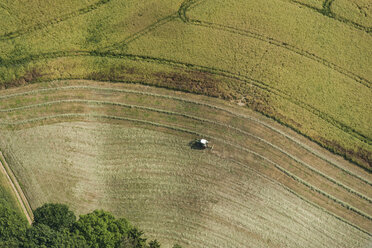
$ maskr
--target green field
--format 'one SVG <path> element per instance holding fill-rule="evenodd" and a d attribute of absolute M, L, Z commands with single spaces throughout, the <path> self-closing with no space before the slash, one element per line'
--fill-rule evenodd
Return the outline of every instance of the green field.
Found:
<path fill-rule="evenodd" d="M 65 0 L 54 3 L 45 0 L 25 1 L 0 1 L 0 149 L 34 210 L 46 202 L 65 202 L 78 214 L 101 208 L 124 217 L 167 246 L 177 242 L 186 247 L 276 247 L 363 247 L 370 243 L 372 230 L 372 89 L 372 6 L 369 0 L 272 0 L 266 1 L 228 0 L 127 0 Z M 214 145 L 212 150 L 199 151 L 190 148 L 190 141 L 206 137 Z"/>

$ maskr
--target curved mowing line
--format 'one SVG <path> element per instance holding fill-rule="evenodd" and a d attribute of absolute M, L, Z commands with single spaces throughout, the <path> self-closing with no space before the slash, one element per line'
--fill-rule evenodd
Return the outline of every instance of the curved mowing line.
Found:
<path fill-rule="evenodd" d="M 0 109 L 0 112 L 10 112 L 52 105 L 56 105 L 66 103 L 82 103 L 102 105 L 107 105 L 123 107 L 129 108 L 133 108 L 155 112 L 171 115 L 179 116 L 190 119 L 208 123 L 224 127 L 233 130 L 237 132 L 251 137 L 270 146 L 311 171 L 317 174 L 336 185 L 366 201 L 372 204 L 372 200 L 368 197 L 339 182 L 333 178 L 326 175 L 316 169 L 310 165 L 306 163 L 282 149 L 266 140 L 255 135 L 232 126 L 215 121 L 181 113 L 159 109 L 147 107 L 136 105 L 126 104 L 117 102 L 103 101 L 90 100 L 72 99 L 67 100 L 61 100 L 53 101 L 37 104 L 24 106 L 15 108 L 4 109 Z"/>
<path fill-rule="evenodd" d="M 222 111 L 231 115 L 249 120 L 257 123 L 285 137 L 289 140 L 295 143 L 317 157 L 349 175 L 354 177 L 371 186 L 372 186 L 372 183 L 365 179 L 341 167 L 325 158 L 308 146 L 294 138 L 264 122 L 252 117 L 236 113 L 226 109 L 213 105 L 205 103 L 177 97 L 145 92 L 132 90 L 122 89 L 109 88 L 86 86 L 82 86 L 67 86 L 34 90 L 18 93 L 2 96 L 0 96 L 0 100 L 14 97 L 35 94 L 42 92 L 46 92 L 63 90 L 76 89 L 83 89 L 99 91 L 116 92 L 144 95 L 149 96 L 175 100 L 182 102 L 194 104 Z M 5 110 L 0 110 L 0 112 L 8 112 Z"/>
<path fill-rule="evenodd" d="M 215 29 L 232 33 L 256 39 L 288 50 L 322 64 L 330 69 L 336 70 L 336 71 L 349 78 L 360 83 L 369 88 L 371 88 L 371 82 L 368 80 L 356 74 L 321 57 L 302 49 L 298 48 L 295 46 L 279 40 L 248 30 L 239 29 L 234 27 L 229 26 L 195 19 L 191 19 L 187 16 L 187 12 L 189 11 L 191 6 L 194 6 L 201 3 L 201 1 L 193 1 L 191 0 L 189 4 L 181 7 L 179 11 L 179 16 L 182 21 L 188 24 L 206 27 L 207 28 Z M 329 4 L 330 5 L 333 0 L 331 0 Z"/>
<path fill-rule="evenodd" d="M 164 25 L 178 18 L 182 18 L 181 15 L 182 9 L 191 9 L 200 1 L 196 0 L 184 0 L 186 1 L 182 2 L 180 7 L 178 11 L 162 18 L 153 23 L 139 31 L 129 36 L 123 40 L 114 44 L 98 49 L 101 51 L 111 51 L 116 48 L 121 47 L 121 48 L 125 48 L 129 45 L 128 44 L 149 33 L 153 31 L 159 27 Z"/>
<path fill-rule="evenodd" d="M 371 35 L 372 31 L 372 27 L 368 27 L 360 24 L 351 20 L 345 18 L 334 13 L 330 11 L 330 5 L 333 1 L 326 0 L 323 4 L 323 8 L 321 9 L 318 8 L 302 2 L 295 0 L 288 0 L 293 3 L 307 8 L 330 18 L 343 23 L 349 26 L 354 28 L 365 32 L 370 35 Z"/>
<path fill-rule="evenodd" d="M 89 51 L 64 51 L 60 52 L 47 53 L 30 56 L 31 57 L 15 60 L 2 61 L 4 65 L 13 65 L 22 64 L 33 60 L 50 59 L 55 58 L 84 56 L 113 58 L 120 59 L 126 59 L 134 61 L 142 61 L 150 63 L 160 64 L 176 68 L 186 69 L 185 68 L 209 74 L 221 76 L 249 84 L 262 90 L 264 90 L 308 111 L 333 126 L 341 130 L 359 140 L 367 144 L 372 145 L 372 140 L 370 138 L 338 120 L 308 104 L 300 100 L 293 98 L 284 91 L 273 87 L 268 84 L 258 80 L 221 69 L 188 63 L 167 59 L 141 55 L 127 54 L 118 54 L 109 52 Z"/>
<path fill-rule="evenodd" d="M 70 113 L 66 114 L 53 115 L 41 117 L 8 123 L 2 122 L 1 125 L 8 125 L 13 126 L 20 125 L 46 120 L 61 118 L 74 118 L 83 117 L 95 119 L 105 119 L 112 120 L 127 121 L 150 125 L 163 128 L 186 133 L 198 136 L 207 138 L 211 140 L 215 140 L 222 143 L 238 149 L 244 151 L 262 159 L 273 165 L 277 169 L 287 176 L 309 188 L 309 189 L 322 195 L 333 201 L 343 207 L 371 221 L 372 221 L 372 217 L 360 210 L 351 206 L 344 202 L 332 196 L 308 183 L 285 169 L 276 163 L 265 157 L 247 148 L 245 148 L 215 137 L 190 130 L 186 129 L 163 124 L 154 122 L 137 119 L 122 117 L 105 115 L 89 114 Z"/>
<path fill-rule="evenodd" d="M 178 17 L 174 14 L 173 14 L 160 19 L 152 24 L 137 32 L 129 36 L 123 40 L 117 43 L 101 48 L 100 47 L 100 51 L 111 51 L 119 47 L 126 48 L 128 44 L 149 33 L 161 26 L 162 26 L 176 19 Z"/>
<path fill-rule="evenodd" d="M 93 4 L 83 8 L 77 10 L 49 20 L 43 23 L 40 23 L 33 26 L 17 30 L 13 32 L 10 32 L 0 36 L 0 41 L 2 41 L 16 38 L 25 34 L 33 32 L 44 28 L 53 25 L 67 20 L 75 17 L 81 15 L 85 14 L 97 9 L 106 4 L 110 2 L 112 0 L 99 0 L 99 1 Z"/>
<path fill-rule="evenodd" d="M 233 159 L 234 158 L 230 158 L 228 159 L 234 162 L 251 170 L 270 181 L 279 185 L 289 192 L 300 198 L 300 199 L 317 208 L 323 211 L 341 221 L 349 225 L 366 234 L 372 237 L 372 234 L 357 226 L 351 223 L 345 219 L 331 212 L 315 203 L 310 201 L 302 196 L 283 184 L 277 181 L 276 181 L 269 177 L 252 168 L 248 167 L 244 164 L 240 162 Z"/>
<path fill-rule="evenodd" d="M 252 38 L 274 45 L 288 50 L 305 57 L 322 64 L 327 67 L 336 71 L 351 79 L 356 81 L 370 88 L 371 88 L 371 82 L 368 80 L 329 61 L 315 54 L 299 48 L 295 46 L 258 33 L 247 30 L 240 29 L 233 27 L 228 26 L 205 21 L 195 19 L 191 19 L 187 16 L 187 12 L 189 11 L 191 6 L 194 6 L 201 3 L 201 1 L 195 1 L 191 0 L 190 3 L 180 8 L 179 12 L 179 16 L 182 21 L 188 24 L 194 25 L 201 26 L 208 28 L 220 30 L 244 36 Z M 331 4 L 334 0 L 331 0 L 327 6 Z"/>
<path fill-rule="evenodd" d="M 256 39 L 285 49 L 312 60 L 325 66 L 330 69 L 334 70 L 351 79 L 371 89 L 371 82 L 364 78 L 329 61 L 315 54 L 299 48 L 290 44 L 275 39 L 267 36 L 247 30 L 240 29 L 224 25 L 198 20 L 190 20 L 185 23 L 189 24 L 224 31 L 244 36 Z"/>

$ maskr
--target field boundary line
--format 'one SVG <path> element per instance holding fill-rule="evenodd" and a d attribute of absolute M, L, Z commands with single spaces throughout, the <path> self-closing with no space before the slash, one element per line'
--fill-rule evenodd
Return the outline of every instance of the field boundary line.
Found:
<path fill-rule="evenodd" d="M 353 212 L 365 218 L 370 221 L 372 221 L 372 217 L 360 210 L 340 200 L 310 184 L 287 170 L 264 156 L 257 153 L 247 148 L 235 145 L 222 139 L 190 130 L 179 127 L 176 127 L 155 122 L 142 120 L 138 119 L 114 116 L 108 115 L 88 114 L 74 113 L 68 113 L 64 114 L 52 115 L 30 119 L 8 123 L 4 122 L 0 123 L 0 124 L 5 125 L 9 125 L 13 126 L 26 124 L 40 121 L 44 120 L 62 118 L 73 118 L 82 117 L 96 119 L 100 119 L 117 120 L 135 122 L 165 128 L 176 131 L 187 133 L 201 137 L 209 138 L 238 149 L 252 154 L 268 162 L 284 174 L 307 187 L 313 191 L 322 195 L 338 204 L 344 208 Z"/>
<path fill-rule="evenodd" d="M 21 36 L 44 28 L 67 20 L 90 12 L 93 11 L 110 2 L 112 0 L 99 0 L 97 2 L 87 6 L 63 15 L 49 20 L 41 23 L 39 23 L 29 27 L 23 28 L 7 33 L 0 35 L 0 41 L 8 40 L 16 38 Z"/>
<path fill-rule="evenodd" d="M 155 108 L 123 103 L 107 101 L 88 100 L 76 99 L 70 99 L 66 100 L 61 100 L 53 101 L 30 105 L 14 108 L 4 109 L 0 109 L 0 112 L 10 112 L 53 105 L 56 105 L 66 103 L 81 103 L 101 105 L 107 105 L 123 107 L 128 108 L 134 108 L 149 111 L 161 113 L 171 115 L 180 116 L 186 118 L 208 123 L 215 125 L 221 126 L 235 131 L 245 135 L 253 138 L 272 147 L 299 164 L 336 185 L 342 188 L 348 192 L 357 196 L 362 199 L 372 203 L 372 200 L 368 197 L 334 179 L 335 178 L 330 177 L 293 155 L 287 152 L 281 148 L 262 138 L 253 134 L 230 125 L 211 120 L 177 112 L 164 110 Z"/>
<path fill-rule="evenodd" d="M 294 138 L 264 122 L 252 117 L 236 113 L 232 111 L 210 104 L 172 96 L 133 90 L 122 89 L 108 88 L 99 87 L 85 86 L 77 85 L 79 86 L 67 86 L 51 88 L 46 88 L 18 93 L 7 95 L 0 96 L 0 100 L 14 97 L 26 95 L 35 94 L 42 92 L 56 91 L 74 89 L 82 89 L 100 91 L 119 92 L 124 93 L 144 95 L 162 98 L 175 100 L 187 103 L 190 103 L 208 107 L 214 109 L 225 112 L 231 115 L 249 120 L 257 123 L 285 137 L 303 148 L 312 154 L 324 161 L 330 164 L 334 167 L 341 170 L 349 175 L 354 177 L 371 186 L 372 186 L 372 183 L 367 180 L 332 162 L 322 156 L 306 145 Z M 0 112 L 6 112 L 7 110 L 1 108 Z"/>
<path fill-rule="evenodd" d="M 13 190 L 25 216 L 29 224 L 31 225 L 33 221 L 33 213 L 29 203 L 22 189 L 19 184 L 17 179 L 10 168 L 5 159 L 1 151 L 0 152 L 0 162 L 1 168 L 6 176 Z"/>

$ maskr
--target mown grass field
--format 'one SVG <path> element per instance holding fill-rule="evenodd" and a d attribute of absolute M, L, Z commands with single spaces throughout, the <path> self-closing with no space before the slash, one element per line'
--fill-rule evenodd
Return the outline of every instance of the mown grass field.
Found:
<path fill-rule="evenodd" d="M 247 247 L 247 243 L 255 247 L 364 247 L 371 243 L 371 227 L 372 177 L 362 169 L 328 152 L 294 132 L 250 110 L 212 98 L 134 84 L 117 84 L 78 80 L 42 83 L 3 91 L 0 97 L 1 142 L 0 149 L 19 180 L 33 210 L 46 202 L 60 202 L 69 204 L 77 213 L 85 213 L 97 208 L 104 208 L 120 216 L 126 216 L 129 220 L 166 245 L 177 242 L 186 247 Z M 189 143 L 197 137 L 206 137 L 213 143 L 213 150 L 192 150 Z"/>
<path fill-rule="evenodd" d="M 372 71 L 371 6 L 369 1 L 318 0 L 224 1 L 172 0 L 136 1 L 102 0 L 81 2 L 72 0 L 52 4 L 44 0 L 25 3 L 21 1 L 3 2 L 0 6 L 0 84 L 5 88 L 37 81 L 60 79 L 94 79 L 116 81 L 132 81 L 223 98 L 245 105 L 277 120 L 332 151 L 371 171 L 371 126 L 372 106 L 371 79 Z"/>

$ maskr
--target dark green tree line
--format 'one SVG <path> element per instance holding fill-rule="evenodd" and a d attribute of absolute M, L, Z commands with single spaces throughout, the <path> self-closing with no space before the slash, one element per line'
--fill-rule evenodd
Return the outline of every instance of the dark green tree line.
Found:
<path fill-rule="evenodd" d="M 125 218 L 115 218 L 111 213 L 101 210 L 96 210 L 85 215 L 81 215 L 78 220 L 73 212 L 66 205 L 60 204 L 46 204 L 38 208 L 34 212 L 34 221 L 32 226 L 28 227 L 26 221 L 10 208 L 0 204 L 0 247 L 41 248 L 59 247 L 74 248 L 144 248 L 161 248 L 160 243 L 156 240 L 147 241 L 142 231 L 132 225 Z M 178 248 L 181 246 L 175 245 L 173 246 Z"/>

